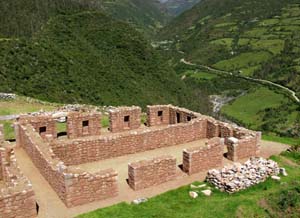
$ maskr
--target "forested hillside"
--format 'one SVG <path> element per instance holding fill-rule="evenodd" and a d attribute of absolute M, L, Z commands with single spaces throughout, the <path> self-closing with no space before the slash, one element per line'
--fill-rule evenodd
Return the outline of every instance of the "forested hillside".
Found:
<path fill-rule="evenodd" d="M 42 28 L 47 23 L 50 18 L 59 14 L 70 14 L 84 10 L 101 11 L 106 13 L 117 19 L 127 22 L 144 32 L 153 34 L 153 30 L 155 32 L 156 28 L 165 23 L 166 19 L 166 14 L 161 13 L 154 0 L 145 1 L 143 0 L 96 0 L 98 1 L 90 0 L 24 0 L 20 1 L 16 0 L 12 0 L 8 1 L 0 1 L 0 36 L 5 37 L 16 37 L 31 36 Z"/>
<path fill-rule="evenodd" d="M 170 14 L 174 16 L 177 16 L 186 10 L 190 9 L 191 8 L 197 3 L 201 1 L 202 0 L 160 0 L 162 3 L 162 7 Z"/>
<path fill-rule="evenodd" d="M 158 53 L 153 49 L 148 41 L 133 27 L 124 22 L 117 21 L 108 16 L 87 7 L 81 3 L 77 5 L 73 3 L 72 8 L 69 4 L 68 9 L 64 9 L 65 4 L 61 4 L 58 15 L 50 11 L 51 7 L 47 7 L 48 15 L 54 14 L 44 25 L 37 15 L 43 15 L 44 11 L 37 12 L 36 17 L 26 18 L 41 22 L 35 26 L 42 25 L 41 30 L 26 33 L 27 27 L 22 30 L 21 25 L 9 31 L 5 31 L 4 37 L 0 39 L 0 91 L 17 93 L 38 98 L 44 100 L 69 103 L 73 102 L 107 105 L 130 105 L 134 104 L 142 106 L 157 103 L 170 103 L 182 105 L 192 108 L 200 102 L 196 102 L 187 87 L 176 75 L 172 68 L 166 65 Z M 22 21 L 22 15 L 18 15 L 16 24 Z M 2 26 L 1 30 L 7 30 L 14 25 L 7 25 L 8 29 Z M 25 37 L 14 38 L 20 35 Z M 49 1 L 49 4 L 57 5 Z M 23 10 L 23 14 L 28 13 Z M 1 21 L 1 25 L 6 23 Z M 33 37 L 29 37 L 33 33 Z M 10 38 L 7 36 L 15 36 Z M 22 32 L 12 31 L 17 30 Z"/>

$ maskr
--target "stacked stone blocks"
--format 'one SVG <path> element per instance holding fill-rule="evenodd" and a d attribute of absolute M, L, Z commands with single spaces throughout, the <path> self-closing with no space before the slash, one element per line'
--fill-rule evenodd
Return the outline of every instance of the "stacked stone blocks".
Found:
<path fill-rule="evenodd" d="M 35 130 L 40 134 L 42 138 L 46 138 L 47 135 L 51 135 L 54 138 L 56 138 L 57 134 L 56 127 L 56 121 L 49 115 L 41 115 L 39 116 L 22 116 L 18 119 L 18 123 L 23 124 L 28 124 L 32 125 Z"/>
<path fill-rule="evenodd" d="M 7 218 L 37 218 L 35 195 L 30 182 L 22 173 L 19 168 L 12 148 L 3 141 L 0 144 L 0 168 L 1 166 L 0 175 L 0 179 L 4 184 L 4 188 L 2 188 L 0 183 L 0 217 Z"/>
<path fill-rule="evenodd" d="M 136 162 L 128 164 L 128 181 L 129 185 L 132 189 L 137 190 L 143 189 L 157 185 L 175 179 L 176 173 L 176 158 L 172 156 L 163 156 L 148 160 L 143 160 Z"/>
<path fill-rule="evenodd" d="M 141 108 L 139 107 L 134 106 L 132 107 L 121 107 L 109 110 L 109 117 L 110 125 L 109 127 L 110 131 L 114 133 L 119 132 L 137 129 L 141 126 Z"/>
<path fill-rule="evenodd" d="M 250 131 L 242 128 L 237 128 L 234 134 L 235 137 L 229 137 L 226 141 L 227 146 L 228 150 L 227 157 L 229 160 L 236 161 L 249 158 L 250 157 L 258 157 L 260 153 L 260 149 L 261 133 L 259 132 Z"/>
<path fill-rule="evenodd" d="M 67 167 L 63 162 L 56 157 L 48 143 L 43 140 L 37 132 L 30 125 L 23 126 L 22 124 L 19 129 L 23 147 L 41 173 L 58 195 L 67 207 L 72 207 L 116 196 L 118 194 L 117 179 L 117 172 L 111 169 L 92 174 L 80 170 Z"/>
<path fill-rule="evenodd" d="M 56 136 L 55 121 L 52 116 L 37 116 L 21 117 L 15 125 L 17 144 L 24 148 L 36 166 L 68 208 L 116 196 L 118 193 L 117 172 L 111 169 L 92 174 L 81 170 L 72 166 L 126 155 L 195 141 L 206 138 L 210 139 L 205 146 L 191 149 L 183 150 L 183 169 L 186 173 L 191 174 L 217 167 L 222 166 L 224 147 L 224 140 L 228 148 L 228 157 L 234 160 L 258 155 L 260 137 L 258 133 L 224 123 L 207 116 L 170 105 L 147 106 L 147 127 L 140 128 L 141 124 L 141 107 L 123 107 L 110 110 L 110 133 L 100 134 L 101 130 L 100 123 L 101 113 L 86 113 L 74 112 L 67 114 L 67 128 L 68 138 L 61 138 L 53 137 L 50 141 L 48 135 Z M 174 179 L 176 171 L 176 159 L 169 156 L 163 156 L 155 159 L 128 164 L 129 184 L 134 190 L 146 188 Z M 231 143 L 232 138 L 236 138 L 239 143 Z M 46 127 L 46 131 L 41 133 L 41 127 Z"/>
<path fill-rule="evenodd" d="M 205 143 L 207 144 L 203 147 L 197 147 L 183 150 L 183 171 L 189 174 L 189 175 L 203 171 L 206 171 L 212 168 L 222 167 L 223 163 L 223 158 L 224 144 L 221 139 L 222 138 L 212 138 Z"/>
<path fill-rule="evenodd" d="M 67 119 L 67 132 L 68 138 L 72 139 L 87 136 L 96 136 L 101 134 L 101 113 L 88 113 L 72 112 L 68 114 Z"/>
<path fill-rule="evenodd" d="M 158 105 L 156 106 L 147 106 L 147 126 L 152 127 L 150 126 L 168 125 L 170 124 L 170 106 L 164 105 Z"/>

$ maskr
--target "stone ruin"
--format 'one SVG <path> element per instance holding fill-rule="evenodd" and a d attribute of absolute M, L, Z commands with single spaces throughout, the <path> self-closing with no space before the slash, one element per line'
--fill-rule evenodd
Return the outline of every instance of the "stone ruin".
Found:
<path fill-rule="evenodd" d="M 267 160 L 262 158 L 252 158 L 243 164 L 238 163 L 234 163 L 232 166 L 226 167 L 220 170 L 213 169 L 208 171 L 208 174 L 206 180 L 222 191 L 227 191 L 225 192 L 232 193 L 237 192 L 248 188 L 259 183 L 264 182 L 268 178 L 272 176 L 276 176 L 281 172 L 277 163 L 271 160 Z"/>
<path fill-rule="evenodd" d="M 16 146 L 24 149 L 36 167 L 67 207 L 74 207 L 88 203 L 118 196 L 118 172 L 113 169 L 100 170 L 93 173 L 86 172 L 74 166 L 86 163 L 124 156 L 161 148 L 183 144 L 203 139 L 207 139 L 206 145 L 182 150 L 182 171 L 188 175 L 207 171 L 213 168 L 223 166 L 224 146 L 228 149 L 227 158 L 233 161 L 259 156 L 261 134 L 241 127 L 231 125 L 183 108 L 176 107 L 171 105 L 156 105 L 147 107 L 147 120 L 145 124 L 141 124 L 141 108 L 135 106 L 114 108 L 109 109 L 109 129 L 103 129 L 100 124 L 102 114 L 98 112 L 84 112 L 76 111 L 58 114 L 52 113 L 20 116 L 15 124 Z M 150 160 L 140 160 L 128 164 L 128 184 L 134 191 L 150 187 L 176 179 L 176 172 L 177 166 L 176 159 L 172 156 L 159 156 Z M 66 121 L 66 132 L 63 136 L 57 132 L 56 123 L 60 116 Z M 23 185 L 29 199 L 34 198 L 34 194 L 28 182 L 28 186 Z"/>
<path fill-rule="evenodd" d="M 0 217 L 7 218 L 37 218 L 35 195 L 33 190 L 32 185 L 28 179 L 24 176 L 20 170 L 14 154 L 14 151 L 11 145 L 3 140 L 2 134 L 3 126 L 1 126 L 0 133 Z"/>

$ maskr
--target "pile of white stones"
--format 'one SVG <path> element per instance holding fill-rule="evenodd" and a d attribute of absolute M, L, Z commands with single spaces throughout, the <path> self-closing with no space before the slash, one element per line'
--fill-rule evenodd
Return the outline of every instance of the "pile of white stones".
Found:
<path fill-rule="evenodd" d="M 16 95 L 11 93 L 0 93 L 0 99 L 9 100 L 17 98 L 16 97 Z"/>
<path fill-rule="evenodd" d="M 228 167 L 224 167 L 223 169 L 219 170 L 214 169 L 209 171 L 207 177 L 207 181 L 215 186 L 221 191 L 225 191 L 229 193 L 233 193 L 241 190 L 249 188 L 249 187 L 262 182 L 266 180 L 270 176 L 276 177 L 280 173 L 280 169 L 277 163 L 271 160 L 267 160 L 262 158 L 252 158 L 244 163 L 245 164 L 235 163 Z"/>

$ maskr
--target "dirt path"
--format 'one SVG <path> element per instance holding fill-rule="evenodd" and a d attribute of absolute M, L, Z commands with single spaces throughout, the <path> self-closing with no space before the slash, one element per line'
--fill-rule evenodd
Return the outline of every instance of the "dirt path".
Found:
<path fill-rule="evenodd" d="M 239 77 L 252 81 L 257 82 L 261 84 L 268 84 L 284 90 L 285 92 L 286 90 L 297 103 L 300 103 L 300 99 L 297 97 L 296 92 L 282 85 L 272 82 L 268 80 L 258 79 L 250 77 L 244 76 L 239 75 Z M 208 70 L 213 72 L 226 74 L 231 76 L 234 74 L 232 73 L 227 71 L 215 69 L 208 66 L 202 65 L 197 65 L 185 60 L 183 57 L 180 61 L 180 62 L 185 64 L 188 65 L 192 66 L 196 66 L 207 69 Z"/>
<path fill-rule="evenodd" d="M 178 168 L 177 179 L 160 185 L 139 191 L 134 191 L 126 184 L 127 172 L 127 163 L 145 158 L 151 158 L 156 156 L 168 154 L 173 155 L 177 158 L 177 162 L 179 165 L 182 161 L 181 153 L 184 148 L 197 146 L 204 143 L 204 140 L 191 143 L 165 148 L 157 149 L 153 151 L 149 151 L 138 154 L 128 155 L 128 156 L 81 165 L 82 168 L 91 171 L 103 168 L 112 167 L 119 171 L 119 187 L 120 191 L 117 197 L 97 202 L 96 202 L 73 208 L 66 208 L 62 201 L 60 199 L 40 173 L 24 150 L 20 148 L 15 149 L 16 156 L 21 169 L 26 176 L 31 180 L 36 196 L 37 201 L 40 207 L 39 218 L 72 218 L 77 215 L 125 201 L 130 202 L 139 197 L 152 197 L 164 192 L 189 184 L 195 181 L 200 181 L 205 180 L 206 172 L 203 172 L 189 176 L 184 173 Z M 262 141 L 261 153 L 263 157 L 267 157 L 278 154 L 289 147 L 278 143 Z M 224 164 L 230 164 L 232 162 L 224 158 Z"/>

